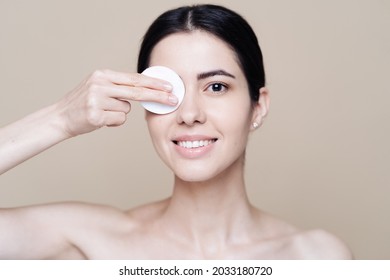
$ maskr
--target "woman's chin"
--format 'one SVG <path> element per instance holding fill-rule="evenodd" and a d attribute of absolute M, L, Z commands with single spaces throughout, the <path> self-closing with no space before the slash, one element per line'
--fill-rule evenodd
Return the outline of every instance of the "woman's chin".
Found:
<path fill-rule="evenodd" d="M 189 168 L 186 170 L 173 170 L 174 173 L 177 178 L 182 181 L 186 182 L 195 183 L 199 183 L 209 181 L 216 177 L 218 175 L 214 173 L 216 172 L 210 172 L 210 170 L 198 169 L 196 170 Z"/>

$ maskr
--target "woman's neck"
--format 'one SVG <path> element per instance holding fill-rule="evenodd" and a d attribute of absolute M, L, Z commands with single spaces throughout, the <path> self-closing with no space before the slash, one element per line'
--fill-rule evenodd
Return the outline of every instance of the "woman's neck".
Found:
<path fill-rule="evenodd" d="M 175 179 L 174 190 L 165 212 L 164 217 L 166 224 L 172 226 L 172 232 L 179 233 L 177 238 L 182 239 L 188 244 L 195 244 L 200 251 L 205 248 L 219 250 L 227 244 L 239 242 L 248 237 L 246 234 L 248 230 L 253 223 L 253 209 L 248 200 L 245 188 L 243 172 L 243 164 L 237 161 L 236 166 L 232 166 L 226 171 L 207 181 L 199 182 L 186 182 L 177 177 Z"/>

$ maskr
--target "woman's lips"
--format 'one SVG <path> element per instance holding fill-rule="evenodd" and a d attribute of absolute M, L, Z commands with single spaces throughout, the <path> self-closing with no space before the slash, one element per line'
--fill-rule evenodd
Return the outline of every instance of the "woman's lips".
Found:
<path fill-rule="evenodd" d="M 197 148 L 201 147 L 205 147 L 209 145 L 210 145 L 216 141 L 216 139 L 211 139 L 213 140 L 204 140 L 186 141 L 174 141 L 175 144 L 180 146 L 181 147 L 189 149 Z"/>
<path fill-rule="evenodd" d="M 218 139 L 214 138 L 198 136 L 184 136 L 176 139 L 172 141 L 175 145 L 175 150 L 182 156 L 189 159 L 198 158 L 203 156 L 209 152 L 214 146 Z"/>

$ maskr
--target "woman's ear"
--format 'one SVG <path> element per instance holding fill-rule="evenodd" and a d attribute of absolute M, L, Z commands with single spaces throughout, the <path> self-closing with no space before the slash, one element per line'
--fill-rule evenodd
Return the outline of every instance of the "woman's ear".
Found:
<path fill-rule="evenodd" d="M 257 128 L 262 124 L 263 120 L 267 115 L 268 114 L 270 101 L 269 92 L 267 88 L 263 87 L 259 89 L 259 99 L 257 103 L 256 103 L 254 107 L 252 119 L 251 128 L 253 130 Z"/>

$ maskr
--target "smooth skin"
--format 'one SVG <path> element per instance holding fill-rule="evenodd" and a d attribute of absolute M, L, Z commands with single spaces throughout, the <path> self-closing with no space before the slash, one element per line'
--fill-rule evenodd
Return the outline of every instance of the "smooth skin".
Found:
<path fill-rule="evenodd" d="M 249 98 L 247 82 L 234 53 L 222 40 L 202 31 L 194 31 L 190 33 L 180 33 L 168 36 L 157 44 L 152 52 L 150 64 L 166 66 L 177 72 L 186 84 L 186 93 L 183 103 L 175 112 L 163 116 L 147 112 L 145 116 L 153 143 L 158 154 L 175 175 L 173 193 L 170 198 L 123 212 L 117 209 L 106 206 L 76 203 L 53 204 L 0 210 L 0 259 L 218 259 L 350 259 L 351 254 L 346 245 L 334 236 L 322 230 L 303 231 L 254 207 L 250 203 L 245 190 L 244 173 L 245 150 L 248 138 L 255 129 L 253 123 L 261 124 L 268 113 L 269 105 L 269 96 L 267 88 L 261 88 L 259 101 L 253 105 Z M 64 140 L 106 126 L 117 126 L 123 124 L 130 109 L 129 101 L 154 101 L 174 104 L 169 88 L 160 81 L 135 74 L 127 74 L 107 70 L 96 72 L 61 101 L 0 130 L 0 171 L 4 172 L 23 161 Z M 202 141 L 207 146 L 194 149 L 184 148 L 191 141 Z"/>

